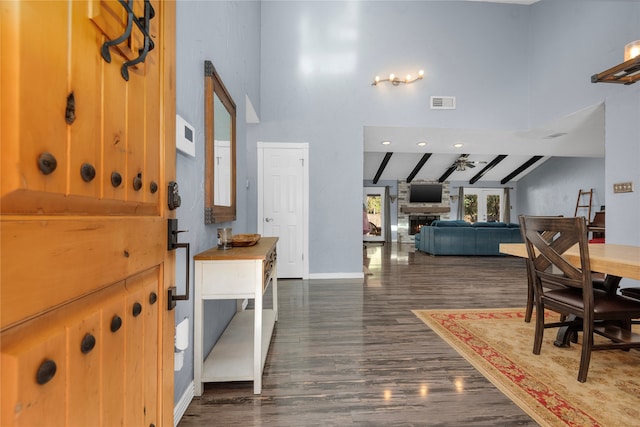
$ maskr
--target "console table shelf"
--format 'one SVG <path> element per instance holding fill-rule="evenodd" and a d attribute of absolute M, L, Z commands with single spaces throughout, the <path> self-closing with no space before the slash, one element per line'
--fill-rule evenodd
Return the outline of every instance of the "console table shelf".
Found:
<path fill-rule="evenodd" d="M 262 374 L 269 346 L 277 318 L 277 267 L 276 244 L 278 239 L 274 237 L 260 238 L 256 246 L 244 247 L 235 247 L 229 250 L 210 249 L 195 256 L 194 341 L 194 395 L 202 396 L 204 382 L 254 381 L 254 394 L 261 394 Z M 220 300 L 222 299 L 236 299 L 238 310 L 225 330 L 205 359 L 203 344 L 203 333 L 206 327 L 204 323 L 204 304 L 206 300 Z M 263 296 L 270 285 L 272 289 L 272 309 L 263 309 Z M 254 299 L 254 310 L 242 310 L 242 299 Z"/>
<path fill-rule="evenodd" d="M 244 310 L 236 314 L 217 343 L 204 361 L 202 370 L 201 381 L 206 382 L 249 381 L 254 380 L 253 349 L 253 341 L 246 337 L 252 337 L 254 324 L 254 310 Z M 272 310 L 263 310 L 263 319 L 261 355 L 261 366 L 264 366 L 275 322 L 276 313 Z"/>

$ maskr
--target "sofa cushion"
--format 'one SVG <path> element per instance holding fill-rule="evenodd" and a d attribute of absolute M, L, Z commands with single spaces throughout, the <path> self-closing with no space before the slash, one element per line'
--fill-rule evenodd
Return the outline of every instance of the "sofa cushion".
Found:
<path fill-rule="evenodd" d="M 500 255 L 499 247 L 500 243 L 511 243 L 520 242 L 521 238 L 519 230 L 509 228 L 505 227 L 480 227 L 476 229 L 476 255 Z"/>
<path fill-rule="evenodd" d="M 471 227 L 460 227 L 434 227 L 430 236 L 430 241 L 427 247 L 427 252 L 433 255 L 474 255 L 476 243 L 476 230 Z"/>
<path fill-rule="evenodd" d="M 471 224 L 463 220 L 436 220 L 431 223 L 431 226 L 436 227 L 469 227 Z"/>
<path fill-rule="evenodd" d="M 503 222 L 477 222 L 472 224 L 473 227 L 482 228 L 503 228 L 507 227 L 507 224 Z"/>

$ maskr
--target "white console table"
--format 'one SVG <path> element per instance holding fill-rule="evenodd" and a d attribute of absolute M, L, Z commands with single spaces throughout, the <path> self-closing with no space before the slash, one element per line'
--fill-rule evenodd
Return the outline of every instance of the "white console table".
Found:
<path fill-rule="evenodd" d="M 194 370 L 195 396 L 202 396 L 204 382 L 254 381 L 254 394 L 261 394 L 263 369 L 277 316 L 277 274 L 276 237 L 263 237 L 253 246 L 220 250 L 212 248 L 194 256 L 195 267 L 194 332 Z M 205 358 L 203 346 L 203 332 L 206 327 L 204 323 L 203 311 L 205 300 L 236 299 L 238 307 L 237 312 L 209 354 Z M 271 283 L 272 289 L 273 309 L 263 309 L 263 294 Z M 241 302 L 246 299 L 255 299 L 254 310 L 243 310 Z"/>

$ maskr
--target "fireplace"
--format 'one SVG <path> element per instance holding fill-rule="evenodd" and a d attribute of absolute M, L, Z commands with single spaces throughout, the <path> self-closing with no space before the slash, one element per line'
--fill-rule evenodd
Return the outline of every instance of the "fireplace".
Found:
<path fill-rule="evenodd" d="M 441 219 L 439 215 L 409 215 L 409 235 L 414 235 L 419 233 L 421 227 L 430 225 L 433 221 Z"/>

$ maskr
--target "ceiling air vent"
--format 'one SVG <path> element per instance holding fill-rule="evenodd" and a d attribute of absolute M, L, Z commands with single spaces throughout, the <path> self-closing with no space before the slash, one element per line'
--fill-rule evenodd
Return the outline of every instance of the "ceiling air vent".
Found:
<path fill-rule="evenodd" d="M 452 96 L 433 96 L 429 99 L 431 99 L 431 109 L 456 109 L 456 98 Z"/>

